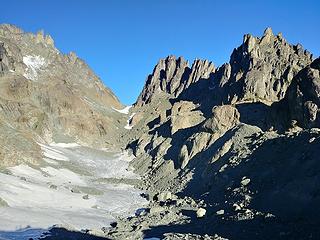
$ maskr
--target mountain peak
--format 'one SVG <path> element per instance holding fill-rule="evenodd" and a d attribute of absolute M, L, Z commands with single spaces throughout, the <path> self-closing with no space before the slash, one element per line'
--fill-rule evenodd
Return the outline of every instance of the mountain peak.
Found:
<path fill-rule="evenodd" d="M 149 102 L 160 94 L 165 94 L 176 97 L 191 85 L 195 83 L 200 79 L 206 79 L 210 81 L 204 84 L 212 89 L 212 85 L 219 86 L 217 95 L 223 103 L 233 103 L 241 101 L 251 101 L 255 102 L 260 101 L 270 104 L 283 99 L 286 91 L 291 82 L 293 76 L 312 61 L 312 55 L 300 45 L 291 45 L 283 38 L 281 33 L 274 35 L 271 28 L 267 27 L 261 37 L 256 37 L 250 34 L 244 35 L 243 42 L 239 47 L 235 49 L 231 55 L 229 63 L 222 65 L 216 72 L 214 65 L 207 60 L 196 59 L 190 68 L 187 61 L 182 57 L 178 58 L 172 55 L 160 60 L 156 66 L 152 74 L 148 76 L 145 86 L 137 101 L 137 105 L 143 105 Z"/>
<path fill-rule="evenodd" d="M 20 34 L 24 33 L 24 31 L 16 26 L 11 24 L 0 24 L 0 32 L 3 31 L 1 32 L 6 32 L 16 34 Z"/>
<path fill-rule="evenodd" d="M 123 106 L 109 88 L 104 86 L 99 77 L 95 75 L 88 65 L 73 53 L 66 55 L 61 54 L 54 46 L 54 42 L 50 35 L 46 35 L 42 30 L 35 34 L 25 33 L 20 29 L 12 25 L 5 24 L 0 26 L 0 65 L 1 95 L 0 104 L 6 108 L 14 108 L 16 113 L 15 119 L 10 119 L 6 110 L 0 114 L 0 118 L 12 123 L 14 127 L 21 128 L 26 134 L 35 131 L 44 140 L 53 141 L 56 136 L 72 137 L 87 144 L 103 144 L 106 132 L 114 132 L 118 123 L 114 120 L 112 107 L 119 109 Z M 105 118 L 106 114 L 110 117 Z"/>
<path fill-rule="evenodd" d="M 224 88 L 222 92 L 224 102 L 249 101 L 262 101 L 267 103 L 271 103 L 282 99 L 294 75 L 304 67 L 311 63 L 312 59 L 312 55 L 307 51 L 303 50 L 302 46 L 292 45 L 286 42 L 281 33 L 275 36 L 270 28 L 267 28 L 261 38 L 252 36 L 248 34 L 244 36 L 243 44 L 234 50 L 230 58 L 231 75 L 227 76 L 220 76 L 221 80 L 217 79 L 218 81 L 223 81 Z"/>
<path fill-rule="evenodd" d="M 149 75 L 147 79 L 144 87 L 138 99 L 136 104 L 140 106 L 150 102 L 160 94 L 170 95 L 176 97 L 185 89 L 192 84 L 203 78 L 208 78 L 215 70 L 214 64 L 206 60 L 195 59 L 190 69 L 189 62 L 182 57 L 178 57 L 178 58 L 173 55 L 170 55 L 164 59 L 160 59 L 154 69 L 153 73 Z"/>
<path fill-rule="evenodd" d="M 264 37 L 267 36 L 274 36 L 273 33 L 272 28 L 271 27 L 267 27 L 264 31 L 263 35 Z"/>

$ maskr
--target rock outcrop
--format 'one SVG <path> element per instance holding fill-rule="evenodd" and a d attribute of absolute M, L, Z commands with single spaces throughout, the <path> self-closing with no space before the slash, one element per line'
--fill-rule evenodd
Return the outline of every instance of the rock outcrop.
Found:
<path fill-rule="evenodd" d="M 205 121 L 203 125 L 203 129 L 208 132 L 214 134 L 216 133 L 221 134 L 225 133 L 228 130 L 237 125 L 240 121 L 240 115 L 237 109 L 234 107 L 230 105 L 224 105 L 222 106 L 215 106 L 212 110 L 212 116 Z"/>
<path fill-rule="evenodd" d="M 211 74 L 214 73 L 215 69 L 214 64 L 206 60 L 195 60 L 190 69 L 188 61 L 181 57 L 177 58 L 174 56 L 168 56 L 167 58 L 161 59 L 155 67 L 152 74 L 148 76 L 144 87 L 137 101 L 136 105 L 139 106 L 149 103 L 156 97 L 160 94 L 167 94 L 173 97 L 176 97 L 184 90 L 201 79 L 208 79 Z"/>
<path fill-rule="evenodd" d="M 171 110 L 171 134 L 173 134 L 179 130 L 180 129 L 184 129 L 192 127 L 197 125 L 203 121 L 205 120 L 201 111 L 197 110 L 197 106 L 192 103 L 192 102 L 181 101 L 174 104 Z"/>
<path fill-rule="evenodd" d="M 229 63 L 224 65 L 218 69 L 214 77 L 215 81 L 214 84 L 219 90 L 221 101 L 225 103 L 248 102 L 262 102 L 269 104 L 280 100 L 284 98 L 286 91 L 295 75 L 303 68 L 312 62 L 312 55 L 299 44 L 295 45 L 291 45 L 283 38 L 281 32 L 277 35 L 273 34 L 271 28 L 267 28 L 261 38 L 255 37 L 248 34 L 244 36 L 243 44 L 234 50 L 231 56 Z"/>
<path fill-rule="evenodd" d="M 320 128 L 320 57 L 319 59 L 314 60 L 311 64 L 299 72 L 294 78 L 288 90 L 285 98 L 283 102 L 283 106 L 288 112 L 289 122 L 296 121 L 299 126 L 305 128 Z"/>

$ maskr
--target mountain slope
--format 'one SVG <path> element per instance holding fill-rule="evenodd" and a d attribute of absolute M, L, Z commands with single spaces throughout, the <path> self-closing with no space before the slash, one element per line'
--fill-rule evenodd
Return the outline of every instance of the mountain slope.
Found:
<path fill-rule="evenodd" d="M 118 133 L 124 127 L 126 119 L 123 114 L 119 113 L 113 109 L 121 109 L 123 106 L 111 91 L 103 85 L 101 81 L 86 64 L 73 53 L 66 55 L 62 54 L 54 47 L 54 43 L 51 37 L 40 32 L 35 35 L 31 33 L 25 33 L 21 30 L 11 25 L 0 25 L 0 103 L 1 143 L 0 152 L 4 157 L 0 164 L 13 165 L 17 162 L 36 162 L 42 155 L 36 142 L 77 142 L 82 144 L 108 147 Z"/>

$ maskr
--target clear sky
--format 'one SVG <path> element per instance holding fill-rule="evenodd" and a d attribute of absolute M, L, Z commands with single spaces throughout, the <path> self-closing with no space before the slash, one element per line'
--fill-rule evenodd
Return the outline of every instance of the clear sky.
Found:
<path fill-rule="evenodd" d="M 284 37 L 291 43 L 300 43 L 317 57 L 320 53 L 320 0 L 270 0 L 266 1 L 242 0 L 227 1 L 203 0 L 50 0 L 8 0 L 1 2 L 0 22 L 14 24 L 28 31 L 35 32 L 42 29 L 54 38 L 57 48 L 66 53 L 73 51 L 87 62 L 107 86 L 111 88 L 124 104 L 134 103 L 142 88 L 147 75 L 151 72 L 159 59 L 171 54 L 182 56 L 191 61 L 197 58 L 209 59 L 218 66 L 227 61 L 233 49 L 241 44 L 243 34 L 248 33 L 259 36 L 267 26 L 271 26 L 275 33 L 282 32 Z"/>

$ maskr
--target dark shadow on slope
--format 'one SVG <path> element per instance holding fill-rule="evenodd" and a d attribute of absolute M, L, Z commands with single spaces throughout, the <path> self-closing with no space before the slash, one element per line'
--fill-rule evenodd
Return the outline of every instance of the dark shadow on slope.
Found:
<path fill-rule="evenodd" d="M 261 130 L 266 131 L 272 128 L 277 131 L 282 133 L 287 130 L 289 126 L 288 123 L 288 111 L 286 108 L 286 104 L 283 99 L 279 102 L 275 102 L 270 106 L 260 102 L 250 103 L 243 103 L 235 105 L 240 114 L 240 122 L 250 125 L 259 127 Z"/>
<path fill-rule="evenodd" d="M 87 233 L 70 231 L 63 228 L 53 228 L 49 231 L 48 235 L 40 239 L 43 240 L 66 240 L 64 239 L 73 240 L 108 240 L 108 238 L 100 237 L 91 235 Z"/>
<path fill-rule="evenodd" d="M 147 123 L 147 125 L 149 129 L 153 129 L 155 126 L 160 124 L 160 116 Z"/>
<path fill-rule="evenodd" d="M 193 134 L 196 132 L 198 132 L 200 127 L 201 127 L 201 123 L 195 126 L 189 128 L 181 129 L 180 129 L 172 135 L 171 132 L 170 120 L 155 128 L 149 132 L 150 134 L 164 137 L 165 138 L 172 138 L 171 145 L 164 156 L 163 157 L 164 160 L 173 160 L 174 164 L 175 164 L 175 168 L 179 168 L 180 166 L 178 161 L 179 157 L 180 150 L 185 143 L 188 138 Z M 154 149 L 152 149 L 152 142 L 150 142 L 150 143 L 146 145 L 145 149 L 150 155 L 153 158 L 157 155 L 158 149 L 160 145 Z"/>
<path fill-rule="evenodd" d="M 211 235 L 216 234 L 231 239 L 320 239 L 320 207 L 320 138 L 309 143 L 312 134 L 306 132 L 294 137 L 281 137 L 265 141 L 261 146 L 254 150 L 251 155 L 244 159 L 235 167 L 229 166 L 222 172 L 217 171 L 230 155 L 199 170 L 195 169 L 194 178 L 186 190 L 186 194 L 197 196 L 202 195 L 207 205 L 207 216 L 203 219 L 197 219 L 193 216 L 190 223 L 182 225 L 158 226 L 145 232 L 146 236 L 160 237 L 169 232 L 184 233 L 207 234 Z M 247 188 L 251 192 L 246 192 L 252 199 L 248 207 L 254 212 L 270 213 L 276 217 L 267 217 L 256 214 L 254 219 L 234 220 L 236 214 L 245 214 L 245 209 L 235 212 L 232 205 L 244 196 L 240 194 L 236 194 L 233 190 L 241 186 L 240 181 L 245 176 L 251 180 Z M 204 151 L 201 156 L 197 156 L 197 160 L 208 161 L 203 159 L 208 157 Z M 221 209 L 225 210 L 223 217 L 217 216 L 215 212 Z M 213 174 L 207 174 L 206 169 L 210 169 Z M 220 146 L 224 140 L 222 138 Z"/>
<path fill-rule="evenodd" d="M 159 126 L 158 126 L 153 129 L 149 131 L 149 134 L 154 135 L 163 136 L 161 137 L 167 138 L 171 137 L 171 130 L 170 121 L 168 121 L 164 123 Z"/>
<path fill-rule="evenodd" d="M 168 149 L 166 153 L 163 157 L 164 160 L 173 160 L 174 164 L 175 164 L 175 168 L 180 168 L 179 157 L 180 151 L 182 147 L 186 142 L 189 137 L 195 133 L 198 132 L 201 125 L 201 123 L 197 125 L 189 128 L 181 129 L 180 129 L 172 135 L 172 144 L 170 148 Z"/>
<path fill-rule="evenodd" d="M 28 228 L 21 229 L 14 231 L 0 231 L 0 240 L 1 238 L 8 239 L 19 239 L 34 240 L 38 239 L 45 240 L 108 240 L 108 238 L 94 236 L 84 232 L 80 232 L 72 231 L 62 228 L 55 227 L 49 230 L 49 231 L 45 229 L 38 229 L 27 227 Z M 41 237 L 39 238 L 32 238 L 31 236 L 37 235 L 36 233 L 40 234 L 42 233 Z"/>
<path fill-rule="evenodd" d="M 206 118 L 210 117 L 212 115 L 212 111 L 213 106 L 222 104 L 219 100 L 219 94 L 217 90 L 217 88 L 212 87 L 213 85 L 213 76 L 211 73 L 211 76 L 207 79 L 199 79 L 197 82 L 193 83 L 187 88 L 175 99 L 171 99 L 171 104 L 174 104 L 175 102 L 184 101 L 189 101 L 194 103 L 195 104 L 199 104 L 199 110 L 203 113 Z"/>
<path fill-rule="evenodd" d="M 258 127 L 264 131 L 268 130 L 273 124 L 272 123 L 272 119 L 273 121 L 271 114 L 272 114 L 270 106 L 266 105 L 262 103 L 243 103 L 235 106 L 239 112 L 240 114 L 240 122 L 245 123 L 249 125 L 257 126 Z"/>
<path fill-rule="evenodd" d="M 212 164 L 210 162 L 217 151 L 222 148 L 225 143 L 232 138 L 237 130 L 237 127 L 228 131 L 222 136 L 218 139 L 207 149 L 195 155 L 189 162 L 188 168 L 192 170 L 194 174 L 192 180 L 182 194 L 190 196 L 196 199 L 200 198 L 205 192 L 210 191 L 214 184 L 220 184 L 227 185 L 226 181 L 231 184 L 227 179 L 223 178 L 219 179 L 214 176 L 214 173 L 218 172 L 221 167 L 228 162 L 229 158 L 233 155 L 230 151 L 225 154 L 217 161 Z M 207 179 L 203 179 L 204 174 L 206 173 Z M 212 181 L 207 180 L 212 177 Z"/>

